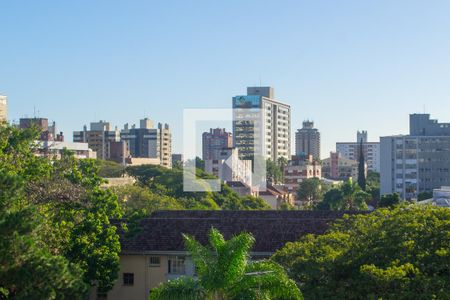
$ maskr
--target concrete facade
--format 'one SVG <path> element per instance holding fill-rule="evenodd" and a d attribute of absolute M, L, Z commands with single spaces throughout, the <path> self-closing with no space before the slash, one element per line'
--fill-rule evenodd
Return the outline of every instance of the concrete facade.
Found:
<path fill-rule="evenodd" d="M 226 149 L 222 149 L 218 154 L 217 159 L 211 160 L 213 159 L 205 160 L 205 172 L 209 173 L 216 176 L 223 181 L 240 181 L 247 185 L 252 186 L 252 160 L 243 160 L 239 158 L 239 152 L 237 148 L 228 148 Z"/>
<path fill-rule="evenodd" d="M 289 191 L 294 192 L 296 191 L 299 185 L 304 179 L 313 178 L 321 178 L 322 176 L 321 172 L 322 172 L 320 163 L 316 160 L 312 157 L 314 156 L 310 155 L 305 157 L 300 157 L 296 156 L 292 158 L 284 168 L 284 182 Z"/>
<path fill-rule="evenodd" d="M 0 96 L 0 122 L 6 122 L 8 118 L 7 100 L 7 96 L 1 95 Z"/>
<path fill-rule="evenodd" d="M 430 114 L 410 114 L 410 135 L 404 135 L 381 137 L 381 194 L 399 193 L 403 199 L 417 199 L 418 195 L 423 192 L 431 192 L 435 189 L 450 185 L 450 123 L 440 123 L 436 120 L 430 119 Z"/>
<path fill-rule="evenodd" d="M 92 150 L 97 152 L 97 157 L 104 160 L 109 159 L 110 147 L 110 142 L 120 142 L 120 131 L 116 128 L 113 129 L 111 123 L 104 121 L 100 120 L 99 122 L 94 122 L 90 123 L 90 130 L 87 130 L 86 124 L 83 128 L 83 131 L 73 131 L 73 141 L 87 143 Z"/>
<path fill-rule="evenodd" d="M 344 157 L 338 152 L 331 152 L 329 158 L 322 160 L 322 176 L 328 179 L 337 180 L 347 180 L 350 178 L 357 181 L 358 175 L 358 161 L 348 159 Z M 366 165 L 366 176 L 367 174 L 367 163 Z"/>
<path fill-rule="evenodd" d="M 321 143 L 320 137 L 320 133 L 318 129 L 314 128 L 314 122 L 308 121 L 304 121 L 302 129 L 298 129 L 295 135 L 295 151 L 297 156 L 308 155 L 312 155 L 314 159 L 320 159 Z"/>
<path fill-rule="evenodd" d="M 153 127 L 153 121 L 147 118 L 140 120 L 140 127 L 138 128 L 134 125 L 130 126 L 126 123 L 120 134 L 120 139 L 127 143 L 130 152 L 130 156 L 134 158 L 147 158 L 158 159 L 161 165 L 168 168 L 172 168 L 172 138 L 170 128 L 168 124 L 158 123 L 157 129 Z"/>
<path fill-rule="evenodd" d="M 275 161 L 281 157 L 289 159 L 291 154 L 291 115 L 290 106 L 274 99 L 274 93 L 272 87 L 247 87 L 247 95 L 241 96 L 236 96 L 232 98 L 233 115 L 233 146 L 239 148 L 241 158 L 245 158 L 252 157 L 255 152 L 260 154 L 265 158 Z M 257 120 L 245 120 L 248 114 L 252 114 Z M 248 113 L 251 109 L 252 113 Z"/>
<path fill-rule="evenodd" d="M 336 152 L 340 153 L 343 157 L 348 159 L 353 160 L 359 161 L 360 146 L 361 140 L 363 143 L 363 151 L 364 157 L 370 171 L 380 172 L 380 142 L 368 142 L 368 136 L 367 131 L 358 131 L 356 137 L 356 142 L 336 142 Z"/>
<path fill-rule="evenodd" d="M 68 142 L 60 141 L 36 141 L 36 150 L 35 154 L 38 156 L 47 157 L 54 159 L 60 159 L 63 151 L 68 150 L 73 152 L 75 158 L 80 159 L 88 159 L 86 158 L 96 159 L 97 157 L 96 152 L 90 149 L 87 143 Z"/>
<path fill-rule="evenodd" d="M 382 157 L 381 170 L 381 195 L 397 192 L 403 199 L 416 199 L 421 192 L 431 192 L 435 189 L 445 185 L 450 185 L 450 136 L 395 136 L 381 137 L 381 153 Z"/>
<path fill-rule="evenodd" d="M 368 166 L 368 170 L 378 172 L 380 172 L 380 142 L 364 142 L 363 145 L 363 152 L 365 160 Z M 359 150 L 360 144 L 355 142 L 354 143 L 350 142 L 349 143 L 341 142 L 336 142 L 336 152 L 340 153 L 343 157 L 348 159 L 353 160 L 359 161 Z"/>
<path fill-rule="evenodd" d="M 204 132 L 202 135 L 202 159 L 205 160 L 214 159 L 218 159 L 219 153 L 222 149 L 232 147 L 233 141 L 232 134 L 226 131 L 225 128 L 214 128 L 216 129 L 211 128 L 209 132 Z"/>

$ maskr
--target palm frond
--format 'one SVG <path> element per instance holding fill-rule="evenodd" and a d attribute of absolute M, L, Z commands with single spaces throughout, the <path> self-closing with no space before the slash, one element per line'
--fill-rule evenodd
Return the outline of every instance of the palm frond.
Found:
<path fill-rule="evenodd" d="M 177 300 L 181 299 L 186 300 L 193 300 L 206 299 L 207 295 L 205 291 L 198 280 L 194 279 L 190 277 L 183 276 L 173 280 L 169 281 L 162 284 L 155 289 L 151 290 L 149 300 Z"/>
<path fill-rule="evenodd" d="M 274 262 L 269 260 L 262 260 L 260 261 L 252 262 L 247 265 L 246 272 L 246 276 L 243 277 L 242 280 L 230 289 L 229 293 L 232 299 L 266 299 L 301 300 L 303 297 L 296 284 L 293 280 L 289 279 L 284 270 L 281 266 Z"/>

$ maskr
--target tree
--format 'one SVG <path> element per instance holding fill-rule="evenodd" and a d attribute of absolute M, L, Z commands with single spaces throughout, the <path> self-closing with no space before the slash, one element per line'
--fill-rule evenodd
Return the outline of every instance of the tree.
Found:
<path fill-rule="evenodd" d="M 242 233 L 226 241 L 220 232 L 212 228 L 209 234 L 209 245 L 203 246 L 192 237 L 185 235 L 184 238 L 186 246 L 191 255 L 196 267 L 198 278 L 182 277 L 162 284 L 150 293 L 150 300 L 181 299 L 295 299 L 302 299 L 302 295 L 293 281 L 288 278 L 283 268 L 271 260 L 249 261 L 249 252 L 254 242 L 254 238 L 249 233 Z"/>
<path fill-rule="evenodd" d="M 98 176 L 106 178 L 122 177 L 125 171 L 125 167 L 122 165 L 114 161 L 106 160 L 96 160 L 99 165 Z"/>
<path fill-rule="evenodd" d="M 220 192 L 188 192 L 184 191 L 183 182 L 183 169 L 167 169 L 159 166 L 145 165 L 141 166 L 129 167 L 126 170 L 129 175 L 136 178 L 139 186 L 150 191 L 154 196 L 169 197 L 166 200 L 172 199 L 171 203 L 177 202 L 182 209 L 228 209 L 235 210 L 258 209 L 268 209 L 269 207 L 263 199 L 250 196 L 241 197 L 228 186 L 222 183 Z M 217 179 L 217 178 L 197 168 L 195 177 L 202 179 Z M 123 193 L 121 197 L 131 197 Z M 128 204 L 128 208 L 134 208 Z M 166 205 L 170 202 L 165 201 Z M 172 209 L 168 206 L 167 209 Z"/>
<path fill-rule="evenodd" d="M 110 219 L 121 218 L 122 214 L 117 197 L 111 190 L 102 188 L 103 179 L 97 175 L 98 171 L 98 166 L 95 160 L 90 159 L 78 160 L 69 154 L 63 154 L 60 160 L 52 162 L 53 169 L 49 177 L 28 183 L 28 197 L 38 207 L 41 214 L 45 217 L 47 230 L 43 233 L 47 236 L 48 243 L 54 250 L 64 254 L 70 261 L 79 265 L 83 271 L 84 281 L 90 285 L 95 285 L 104 291 L 112 288 L 118 275 L 120 246 L 119 237 L 116 231 L 116 227 L 110 224 Z"/>
<path fill-rule="evenodd" d="M 129 217 L 136 213 L 144 217 L 148 217 L 152 213 L 157 210 L 183 210 L 184 208 L 175 198 L 165 195 L 158 194 L 149 189 L 139 185 L 126 185 L 112 188 L 113 192 L 118 195 L 119 202 L 124 212 L 124 217 Z"/>
<path fill-rule="evenodd" d="M 367 180 L 366 180 L 368 185 L 375 186 L 379 186 L 380 184 L 380 173 L 370 170 L 367 173 Z"/>
<path fill-rule="evenodd" d="M 322 195 L 321 183 L 319 178 L 307 178 L 309 179 L 304 179 L 299 185 L 297 191 L 297 199 L 302 201 L 305 205 L 307 207 L 312 207 L 315 203 L 316 202 L 321 199 Z"/>
<path fill-rule="evenodd" d="M 274 184 L 279 183 L 281 183 L 283 179 L 283 170 L 280 165 L 275 161 L 270 160 L 272 159 L 268 159 L 266 162 L 266 172 L 267 180 Z"/>
<path fill-rule="evenodd" d="M 323 210 L 368 210 L 367 202 L 371 200 L 371 195 L 361 190 L 358 184 L 353 182 L 352 178 L 349 178 L 349 180 L 340 185 L 338 188 L 334 188 L 325 193 L 323 201 L 319 202 L 314 209 Z"/>
<path fill-rule="evenodd" d="M 72 262 L 63 255 L 54 251 L 48 244 L 44 234 L 45 226 L 45 217 L 40 214 L 38 209 L 27 197 L 26 188 L 29 181 L 48 176 L 51 166 L 47 160 L 34 156 L 31 151 L 33 141 L 39 133 L 34 130 L 19 130 L 13 127 L 3 126 L 0 130 L 0 266 L 0 299 L 81 299 L 89 287 L 83 280 L 83 273 L 79 265 Z"/>
<path fill-rule="evenodd" d="M 198 157 L 196 157 L 195 160 L 195 167 L 204 171 L 205 169 L 205 161 L 202 159 Z"/>
<path fill-rule="evenodd" d="M 347 216 L 335 222 L 325 235 L 306 235 L 297 242 L 289 243 L 271 258 L 289 270 L 289 276 L 299 283 L 302 291 L 307 299 L 447 299 L 450 294 L 450 223 L 450 209 L 425 205 L 410 205 L 408 206 L 398 206 L 392 209 L 384 208 L 376 210 L 369 214 Z"/>
<path fill-rule="evenodd" d="M 242 199 L 243 208 L 247 210 L 267 210 L 272 208 L 267 204 L 267 202 L 265 200 L 260 197 L 256 197 L 249 195 L 245 195 L 247 196 L 243 196 Z"/>
<path fill-rule="evenodd" d="M 399 204 L 400 202 L 400 198 L 398 193 L 392 193 L 394 194 L 383 195 L 380 200 L 378 204 L 379 207 L 394 207 L 394 206 Z"/>
<path fill-rule="evenodd" d="M 2 247 L 2 266 L 6 265 L 7 279 L 0 278 L 0 289 L 7 291 L 11 298 L 21 298 L 17 295 L 25 295 L 25 291 L 35 289 L 26 298 L 75 299 L 82 297 L 87 288 L 94 284 L 105 290 L 111 289 L 117 277 L 119 266 L 120 243 L 115 227 L 109 223 L 109 218 L 121 218 L 121 212 L 116 196 L 109 190 L 100 187 L 104 180 L 97 175 L 98 166 L 95 160 L 76 160 L 68 150 L 64 152 L 60 160 L 52 160 L 34 155 L 35 140 L 39 133 L 31 129 L 22 130 L 8 126 L 0 128 L 0 169 L 3 173 L 5 184 L 0 190 L 0 198 L 4 197 L 5 206 L 0 205 L 0 215 L 7 216 L 16 210 L 21 212 L 12 219 L 0 220 L 0 224 L 9 226 L 3 232 L 13 238 Z M 15 194 L 3 194 L 11 186 Z M 37 296 L 39 292 L 48 293 L 48 297 Z M 55 285 L 40 280 L 55 281 Z"/>
<path fill-rule="evenodd" d="M 422 192 L 418 194 L 418 199 L 416 200 L 421 201 L 426 200 L 432 198 L 433 198 L 433 194 L 432 192 L 428 192 L 424 191 L 426 192 Z"/>
<path fill-rule="evenodd" d="M 359 147 L 359 155 L 358 174 L 358 184 L 363 191 L 367 190 L 366 189 L 366 180 L 365 169 L 366 167 L 364 154 L 363 149 L 363 139 L 361 139 Z"/>

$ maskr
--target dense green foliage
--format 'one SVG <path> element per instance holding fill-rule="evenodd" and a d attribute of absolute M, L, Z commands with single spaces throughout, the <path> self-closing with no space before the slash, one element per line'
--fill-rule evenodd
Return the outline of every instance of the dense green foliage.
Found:
<path fill-rule="evenodd" d="M 282 299 L 286 300 L 303 298 L 294 281 L 288 278 L 283 268 L 276 263 L 268 260 L 254 261 L 249 261 L 249 252 L 254 242 L 254 238 L 249 233 L 242 233 L 226 241 L 220 232 L 212 228 L 209 234 L 209 245 L 203 246 L 192 237 L 184 236 L 186 247 L 192 256 L 193 261 L 196 267 L 198 279 L 182 277 L 162 284 L 151 292 L 150 300 L 193 299 Z"/>
<path fill-rule="evenodd" d="M 266 162 L 266 176 L 268 181 L 274 184 L 283 183 L 284 181 L 284 168 L 287 164 L 287 162 L 286 158 L 282 157 L 280 157 L 277 161 L 273 161 L 269 158 Z"/>
<path fill-rule="evenodd" d="M 353 182 L 351 178 L 349 180 L 343 183 L 337 187 L 331 189 L 325 193 L 323 200 L 316 205 L 315 209 L 320 210 L 367 210 L 368 207 L 367 204 L 371 199 L 371 195 L 366 192 L 362 191 L 359 185 Z"/>
<path fill-rule="evenodd" d="M 289 243 L 271 258 L 285 267 L 289 272 L 290 277 L 298 282 L 302 291 L 307 299 L 450 299 L 450 209 L 430 206 L 411 205 L 409 206 L 398 206 L 393 209 L 383 208 L 368 214 L 345 217 L 332 226 L 328 233 L 320 236 L 308 235 L 293 243 Z"/>
<path fill-rule="evenodd" d="M 393 207 L 399 204 L 400 202 L 400 198 L 398 193 L 392 193 L 394 194 L 383 195 L 380 200 L 378 206 L 379 207 Z"/>
<path fill-rule="evenodd" d="M 418 199 L 416 200 L 421 201 L 426 200 L 432 198 L 433 198 L 433 193 L 431 192 L 422 192 L 418 194 Z"/>
<path fill-rule="evenodd" d="M 126 172 L 137 179 L 137 187 L 131 188 L 120 188 L 116 190 L 119 196 L 123 200 L 126 198 L 129 201 L 120 201 L 126 206 L 125 211 L 129 213 L 136 207 L 142 208 L 142 205 L 147 205 L 147 212 L 151 214 L 152 208 L 157 209 L 226 209 L 235 210 L 258 209 L 271 209 L 261 198 L 249 196 L 241 197 L 229 187 L 223 184 L 220 192 L 186 192 L 183 188 L 183 170 L 178 168 L 170 169 L 158 166 L 148 165 L 141 165 L 143 166 L 127 167 Z M 196 176 L 204 179 L 215 178 L 199 169 L 196 169 Z M 140 193 L 140 204 L 134 204 L 136 198 L 126 194 L 127 190 L 131 193 Z"/>
<path fill-rule="evenodd" d="M 119 258 L 120 246 L 115 227 L 110 225 L 109 218 L 121 217 L 121 211 L 115 195 L 99 186 L 103 181 L 97 174 L 97 164 L 91 160 L 75 160 L 69 152 L 65 153 L 60 161 L 53 161 L 35 156 L 32 151 L 34 139 L 38 136 L 38 132 L 31 130 L 21 130 L 6 126 L 0 128 L 0 233 L 2 237 L 0 244 L 0 298 L 13 299 L 79 299 L 84 297 L 89 287 L 95 284 L 105 290 L 110 289 L 115 281 L 119 267 Z"/>
<path fill-rule="evenodd" d="M 121 177 L 124 173 L 125 169 L 121 164 L 114 161 L 104 160 L 97 160 L 99 167 L 98 174 L 100 177 L 107 178 Z"/>
<path fill-rule="evenodd" d="M 370 194 L 372 198 L 368 203 L 369 204 L 375 207 L 378 206 L 378 203 L 380 199 L 380 175 L 378 172 L 372 171 L 369 170 L 367 174 L 366 186 L 366 190 L 365 191 Z"/>
<path fill-rule="evenodd" d="M 314 206 L 323 196 L 322 184 L 319 178 L 309 178 L 303 180 L 299 185 L 297 191 L 297 195 L 296 195 L 298 200 L 302 201 L 304 208 L 310 208 Z"/>

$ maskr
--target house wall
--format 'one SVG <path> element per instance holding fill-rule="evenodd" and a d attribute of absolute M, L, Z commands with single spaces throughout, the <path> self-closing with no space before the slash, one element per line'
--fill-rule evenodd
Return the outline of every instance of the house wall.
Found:
<path fill-rule="evenodd" d="M 120 255 L 120 269 L 118 278 L 112 290 L 107 293 L 107 300 L 144 300 L 148 299 L 149 295 L 151 289 L 157 287 L 159 284 L 168 280 L 174 279 L 182 275 L 193 276 L 194 274 L 194 266 L 190 257 L 182 256 L 185 257 L 185 274 L 168 274 L 168 259 L 173 255 Z M 130 286 L 123 284 L 123 273 L 134 273 L 134 283 Z M 150 256 L 160 257 L 160 265 L 158 266 L 150 265 Z M 89 300 L 98 300 L 97 288 L 92 288 L 90 295 Z"/>

